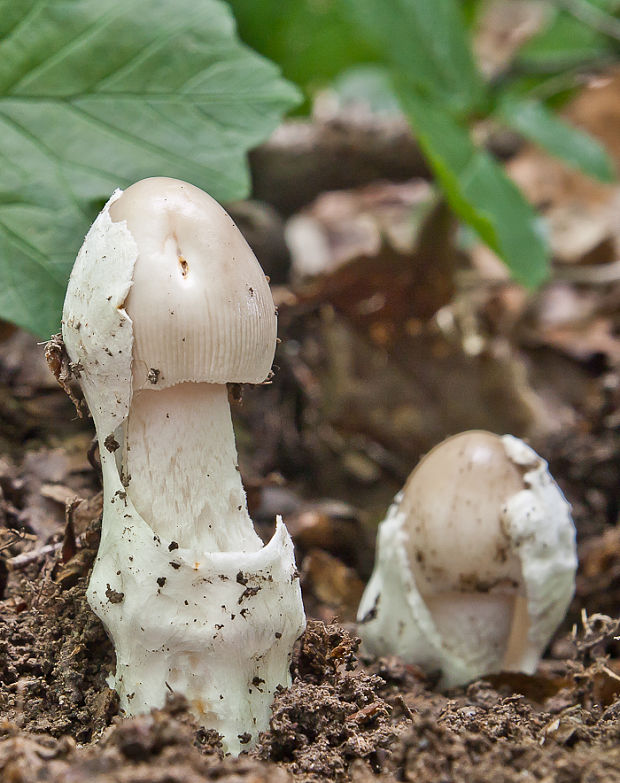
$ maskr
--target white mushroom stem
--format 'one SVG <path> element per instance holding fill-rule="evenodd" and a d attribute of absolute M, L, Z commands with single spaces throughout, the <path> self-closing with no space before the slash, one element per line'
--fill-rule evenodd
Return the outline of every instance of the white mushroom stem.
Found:
<path fill-rule="evenodd" d="M 234 754 L 248 749 L 268 726 L 274 693 L 290 683 L 290 656 L 305 623 L 292 540 L 278 517 L 273 538 L 263 547 L 250 520 L 239 473 L 226 383 L 261 383 L 270 372 L 276 343 L 275 308 L 265 275 L 245 240 L 224 210 L 209 196 L 188 183 L 154 177 L 113 195 L 91 228 L 74 264 L 63 311 L 63 337 L 93 417 L 100 444 L 104 498 L 101 541 L 86 597 L 114 641 L 117 668 L 108 681 L 118 692 L 121 710 L 128 716 L 162 706 L 171 690 L 184 694 L 200 724 L 222 733 L 224 749 Z"/>
<path fill-rule="evenodd" d="M 127 492 L 140 515 L 150 523 L 154 533 L 181 546 L 204 552 L 257 551 L 263 544 L 254 529 L 246 507 L 246 498 L 237 464 L 237 455 L 226 386 L 222 384 L 194 383 L 189 382 L 162 389 L 147 389 L 134 393 L 127 422 L 122 462 L 123 477 L 127 485 Z"/>
<path fill-rule="evenodd" d="M 268 729 L 272 700 L 278 688 L 290 685 L 289 663 L 292 647 L 304 624 L 300 590 L 294 561 L 293 544 L 281 520 L 277 517 L 275 534 L 265 546 L 253 552 L 203 552 L 176 546 L 157 535 L 136 510 L 129 495 L 123 489 L 114 456 L 104 449 L 102 456 L 104 491 L 104 513 L 101 543 L 88 588 L 88 600 L 114 640 L 117 666 L 107 681 L 118 693 L 122 713 L 132 716 L 163 705 L 170 691 L 184 693 L 199 723 L 222 734 L 225 751 L 236 754 L 251 747 L 261 731 Z"/>
<path fill-rule="evenodd" d="M 478 665 L 487 666 L 489 650 L 496 651 L 497 658 L 501 657 L 511 630 L 516 596 L 503 593 L 474 594 L 449 591 L 438 595 L 424 596 L 424 601 L 436 628 L 447 648 L 453 647 L 463 654 L 461 640 L 473 635 L 478 642 L 467 651 L 470 666 Z"/>

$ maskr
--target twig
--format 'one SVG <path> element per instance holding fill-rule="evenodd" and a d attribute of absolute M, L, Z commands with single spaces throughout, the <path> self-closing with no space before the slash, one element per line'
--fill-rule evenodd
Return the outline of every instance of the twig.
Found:
<path fill-rule="evenodd" d="M 61 547 L 61 559 L 63 563 L 67 563 L 77 552 L 77 545 L 73 522 L 75 509 L 83 501 L 79 498 L 75 497 L 71 500 L 66 501 L 65 508 L 65 527 L 63 539 Z"/>
<path fill-rule="evenodd" d="M 405 714 L 405 716 L 411 720 L 415 720 L 415 715 L 411 709 L 406 703 L 403 696 L 399 693 L 396 698 L 396 701 L 399 705 Z"/>
<path fill-rule="evenodd" d="M 21 570 L 25 568 L 29 565 L 45 558 L 48 554 L 52 554 L 60 550 L 63 545 L 61 541 L 55 544 L 46 545 L 38 549 L 32 550 L 28 552 L 22 553 L 5 561 L 9 571 Z"/>
<path fill-rule="evenodd" d="M 527 97 L 541 101 L 545 101 L 567 91 L 571 91 L 588 84 L 592 76 L 603 72 L 616 61 L 612 55 L 580 62 L 571 68 L 557 69 L 561 72 L 539 83 L 527 92 Z"/>
<path fill-rule="evenodd" d="M 384 702 L 376 701 L 368 705 L 345 717 L 345 722 L 353 722 L 362 723 L 372 718 L 385 708 Z"/>
<path fill-rule="evenodd" d="M 586 265 L 582 265 L 556 264 L 553 269 L 553 275 L 555 279 L 563 280 L 576 283 L 596 285 L 604 285 L 620 281 L 620 259 L 606 264 Z"/>
<path fill-rule="evenodd" d="M 9 548 L 19 541 L 23 541 L 29 538 L 33 539 L 33 537 L 25 533 L 25 531 L 19 530 L 12 530 L 8 530 L 2 531 L 13 537 L 13 538 L 0 546 L 0 552 L 1 552 Z"/>
<path fill-rule="evenodd" d="M 20 570 L 31 564 L 43 559 L 48 555 L 62 551 L 66 544 L 64 538 L 63 541 L 46 545 L 37 549 L 22 553 L 6 560 L 6 565 L 10 571 Z M 83 546 L 88 537 L 88 531 L 86 531 L 74 538 L 74 553 Z M 67 513 L 72 517 L 75 507 L 74 503 L 70 502 L 68 504 Z M 71 529 L 70 534 L 73 532 L 71 523 Z M 71 552 L 67 549 L 67 555 Z M 62 561 L 66 563 L 64 556 Z"/>
<path fill-rule="evenodd" d="M 608 667 L 602 664 L 601 668 L 609 677 L 616 680 L 620 682 L 620 676 Z"/>

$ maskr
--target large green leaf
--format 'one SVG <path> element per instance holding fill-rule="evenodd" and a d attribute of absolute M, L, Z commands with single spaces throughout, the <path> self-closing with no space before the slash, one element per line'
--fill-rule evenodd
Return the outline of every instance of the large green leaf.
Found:
<path fill-rule="evenodd" d="M 360 38 L 357 28 L 351 25 L 341 0 L 276 0 L 229 0 L 239 26 L 239 33 L 244 41 L 255 49 L 279 64 L 285 76 L 304 88 L 309 97 L 315 89 L 327 84 L 341 72 L 354 65 L 371 62 L 377 59 L 377 54 L 371 45 Z"/>
<path fill-rule="evenodd" d="M 348 10 L 350 20 L 381 53 L 383 58 L 403 76 L 421 93 L 441 102 L 454 113 L 466 113 L 479 108 L 484 95 L 483 83 L 474 63 L 466 26 L 459 0 L 342 0 Z"/>
<path fill-rule="evenodd" d="M 614 181 L 615 175 L 613 163 L 603 147 L 592 137 L 568 124 L 538 101 L 510 98 L 506 98 L 499 103 L 498 115 L 508 125 L 533 142 L 545 148 L 552 154 L 562 158 L 585 173 L 606 182 Z"/>
<path fill-rule="evenodd" d="M 456 122 L 443 107 L 418 95 L 409 85 L 398 85 L 402 104 L 409 118 L 417 139 L 438 180 L 449 203 L 457 214 L 476 231 L 483 241 L 505 261 L 517 281 L 532 287 L 543 281 L 548 274 L 548 253 L 537 216 L 516 186 L 487 152 L 476 147 L 470 137 L 468 129 Z"/>
<path fill-rule="evenodd" d="M 66 279 L 75 255 L 74 246 L 79 246 L 88 221 L 73 205 L 59 201 L 55 206 L 44 206 L 23 202 L 1 204 L 0 209 L 0 313 L 5 319 L 10 320 L 45 339 L 59 329 L 61 307 L 66 287 Z M 76 235 L 76 228 L 82 233 Z"/>
<path fill-rule="evenodd" d="M 58 327 L 64 285 L 73 259 L 98 205 L 115 188 L 149 175 L 173 176 L 191 181 L 222 201 L 240 198 L 250 189 L 245 152 L 265 138 L 298 97 L 296 90 L 280 78 L 276 67 L 238 42 L 229 8 L 218 0 L 26 0 L 0 0 L 0 315 L 44 337 Z"/>

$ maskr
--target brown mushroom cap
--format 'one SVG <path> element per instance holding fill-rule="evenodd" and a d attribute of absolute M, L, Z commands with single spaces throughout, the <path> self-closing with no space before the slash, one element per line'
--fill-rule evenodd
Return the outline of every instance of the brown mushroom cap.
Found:
<path fill-rule="evenodd" d="M 217 383 L 236 382 L 263 382 L 270 371 L 276 344 L 276 323 L 275 308 L 266 278 L 252 251 L 231 218 L 217 202 L 197 187 L 175 179 L 157 177 L 143 180 L 129 187 L 110 207 L 109 213 L 114 222 L 125 222 L 138 247 L 132 286 L 124 306 L 133 323 L 133 366 L 134 388 L 165 388 L 184 381 Z"/>

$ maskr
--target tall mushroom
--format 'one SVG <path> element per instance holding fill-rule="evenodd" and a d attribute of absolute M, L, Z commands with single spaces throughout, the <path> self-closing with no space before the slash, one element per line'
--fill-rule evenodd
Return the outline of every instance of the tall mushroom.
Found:
<path fill-rule="evenodd" d="M 461 685 L 479 676 L 504 670 L 533 673 L 548 641 L 564 616 L 573 594 L 576 565 L 575 531 L 567 501 L 550 475 L 545 461 L 518 438 L 471 430 L 447 439 L 430 451 L 411 474 L 379 527 L 375 567 L 359 608 L 360 633 L 367 648 L 378 654 L 394 653 L 429 670 L 441 670 L 443 686 Z"/>
<path fill-rule="evenodd" d="M 116 648 L 116 673 L 111 679 L 127 715 L 161 706 L 170 689 L 185 694 L 202 724 L 220 731 L 230 752 L 238 752 L 266 728 L 274 689 L 288 682 L 288 665 L 293 643 L 303 629 L 304 618 L 290 537 L 279 518 L 273 538 L 264 548 L 249 517 L 239 472 L 226 383 L 260 383 L 269 375 L 276 343 L 276 314 L 267 281 L 253 253 L 227 213 L 207 194 L 193 186 L 173 179 L 151 177 L 114 194 L 93 224 L 77 257 L 67 291 L 63 315 L 63 337 L 97 428 L 104 482 L 104 509 L 101 544 L 88 589 L 88 600 L 107 628 Z"/>

